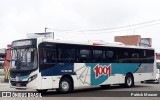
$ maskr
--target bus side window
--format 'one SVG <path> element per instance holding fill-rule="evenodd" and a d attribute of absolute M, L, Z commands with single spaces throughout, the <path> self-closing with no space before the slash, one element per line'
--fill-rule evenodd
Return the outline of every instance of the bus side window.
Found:
<path fill-rule="evenodd" d="M 132 56 L 132 58 L 139 58 L 139 54 L 135 53 L 133 53 Z"/>
<path fill-rule="evenodd" d="M 58 48 L 58 62 L 74 62 L 75 60 L 76 55 L 75 57 L 76 54 L 75 49 L 65 48 Z"/>
<path fill-rule="evenodd" d="M 62 48 L 58 48 L 58 62 L 63 62 L 65 60 L 64 55 L 63 49 Z"/>
<path fill-rule="evenodd" d="M 112 62 L 113 60 L 113 51 L 106 51 L 106 62 Z"/>
<path fill-rule="evenodd" d="M 103 56 L 104 58 L 103 51 L 102 50 L 93 50 L 94 62 L 103 62 Z"/>
<path fill-rule="evenodd" d="M 146 62 L 149 63 L 153 63 L 154 61 L 154 51 L 152 50 L 147 50 L 146 54 L 147 54 Z"/>
<path fill-rule="evenodd" d="M 80 62 L 91 62 L 91 57 L 92 59 L 91 54 L 91 50 L 87 50 L 83 49 L 81 50 L 80 51 Z"/>
<path fill-rule="evenodd" d="M 43 64 L 44 63 L 43 50 L 44 49 L 40 49 L 39 52 L 39 58 L 40 64 Z"/>
<path fill-rule="evenodd" d="M 76 52 L 75 54 L 75 49 L 66 49 L 65 52 L 65 58 L 67 62 L 74 62 L 75 60 L 75 56 Z"/>
<path fill-rule="evenodd" d="M 139 55 L 138 51 L 134 51 L 136 52 L 133 52 L 131 56 L 132 58 L 132 63 L 140 63 L 141 62 L 140 53 Z"/>
<path fill-rule="evenodd" d="M 55 63 L 56 59 L 56 53 L 54 49 L 41 49 L 40 52 L 40 64 L 51 63 Z"/>
<path fill-rule="evenodd" d="M 55 63 L 56 61 L 56 53 L 55 49 L 50 49 L 47 51 L 47 55 L 46 59 L 47 57 L 47 62 L 50 63 Z"/>

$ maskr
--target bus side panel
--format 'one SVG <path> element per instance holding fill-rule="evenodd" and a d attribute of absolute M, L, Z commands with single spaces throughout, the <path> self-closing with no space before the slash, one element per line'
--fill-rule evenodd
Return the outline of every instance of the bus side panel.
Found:
<path fill-rule="evenodd" d="M 152 80 L 156 79 L 155 78 L 155 76 L 154 78 L 152 73 L 142 73 L 141 76 L 141 81 Z"/>
<path fill-rule="evenodd" d="M 41 83 L 41 89 L 52 89 L 53 87 L 52 88 L 53 81 L 52 80 L 52 76 L 42 76 L 41 79 L 42 80 Z"/>
<path fill-rule="evenodd" d="M 137 71 L 135 72 L 138 74 L 140 74 L 140 78 L 141 76 L 140 81 L 150 80 L 155 79 L 155 68 L 154 64 L 148 63 L 145 63 L 141 64 L 141 65 Z M 138 80 L 135 78 L 138 78 L 138 76 L 136 77 L 137 76 L 133 77 L 136 79 L 134 80 Z"/>
<path fill-rule="evenodd" d="M 53 81 L 52 84 L 53 89 L 59 88 L 59 86 L 60 78 L 63 76 L 58 75 L 60 76 L 52 76 Z"/>
<path fill-rule="evenodd" d="M 74 66 L 74 72 L 76 73 L 76 77 L 75 86 L 90 86 L 91 84 L 91 68 L 86 66 L 85 63 L 75 63 Z"/>
<path fill-rule="evenodd" d="M 110 75 L 112 76 L 108 77 L 108 79 L 101 84 L 100 85 L 113 84 L 125 83 L 124 82 L 124 78 L 122 77 L 125 77 L 121 74 L 113 74 L 115 75 Z"/>
<path fill-rule="evenodd" d="M 72 75 L 74 87 L 80 87 L 81 85 L 80 86 L 80 81 L 77 77 L 77 75 Z"/>
<path fill-rule="evenodd" d="M 134 81 L 135 82 L 140 82 L 141 80 L 141 73 L 133 73 Z"/>
<path fill-rule="evenodd" d="M 33 80 L 27 84 L 27 88 L 36 89 L 41 89 L 41 75 L 36 73 L 39 73 L 38 69 L 37 71 L 34 72 L 30 74 L 30 77 L 37 74 L 37 77 Z"/>
<path fill-rule="evenodd" d="M 80 86 L 86 86 L 90 85 L 91 86 L 97 85 L 110 84 L 116 84 L 123 83 L 126 81 L 124 81 L 125 79 L 125 75 L 130 72 L 131 73 L 135 73 L 140 66 L 140 64 L 138 63 L 131 64 L 129 63 L 76 63 L 75 66 L 74 70 L 80 83 Z"/>

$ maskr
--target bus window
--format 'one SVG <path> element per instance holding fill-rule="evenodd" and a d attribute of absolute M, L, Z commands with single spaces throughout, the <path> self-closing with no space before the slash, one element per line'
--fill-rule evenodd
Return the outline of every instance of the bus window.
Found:
<path fill-rule="evenodd" d="M 132 58 L 139 58 L 139 54 L 137 53 L 133 53 L 132 56 Z"/>
<path fill-rule="evenodd" d="M 75 60 L 75 53 L 76 55 L 75 49 L 66 49 L 66 53 L 65 51 L 66 55 L 65 53 L 65 59 L 69 62 L 74 62 Z"/>
<path fill-rule="evenodd" d="M 152 50 L 143 50 L 143 54 L 144 53 L 141 58 L 141 61 L 144 63 L 153 63 L 154 61 L 154 51 Z"/>
<path fill-rule="evenodd" d="M 58 60 L 57 58 L 58 62 L 63 62 L 64 60 L 64 53 L 62 48 L 58 48 Z"/>
<path fill-rule="evenodd" d="M 107 51 L 105 52 L 106 56 L 106 62 L 115 62 L 113 61 L 114 59 L 114 55 L 113 51 Z"/>
<path fill-rule="evenodd" d="M 95 62 L 102 62 L 104 58 L 102 57 L 104 57 L 103 52 L 102 50 L 93 50 L 93 54 Z"/>
<path fill-rule="evenodd" d="M 148 63 L 153 63 L 154 61 L 154 51 L 152 50 L 147 50 L 147 55 Z"/>
<path fill-rule="evenodd" d="M 108 51 L 108 56 L 109 58 L 113 58 L 113 51 Z"/>
<path fill-rule="evenodd" d="M 91 54 L 91 50 L 89 50 L 81 49 L 80 52 L 80 61 L 83 62 L 91 62 L 91 57 L 92 59 Z"/>
<path fill-rule="evenodd" d="M 73 49 L 68 48 L 70 49 L 62 48 L 58 48 L 58 62 L 74 62 L 76 58 L 75 53 L 76 55 L 76 51 L 77 50 Z"/>
<path fill-rule="evenodd" d="M 56 53 L 55 49 L 41 49 L 40 52 L 40 59 L 41 59 L 40 63 L 42 64 L 43 63 L 47 63 L 45 64 L 49 63 L 47 64 L 51 63 L 55 63 L 56 59 Z"/>
<path fill-rule="evenodd" d="M 118 59 L 120 63 L 127 63 L 131 62 L 131 59 L 130 52 L 126 51 L 128 50 L 123 49 L 119 51 Z"/>
<path fill-rule="evenodd" d="M 144 50 L 143 53 L 144 53 L 144 57 L 146 57 L 146 50 Z"/>

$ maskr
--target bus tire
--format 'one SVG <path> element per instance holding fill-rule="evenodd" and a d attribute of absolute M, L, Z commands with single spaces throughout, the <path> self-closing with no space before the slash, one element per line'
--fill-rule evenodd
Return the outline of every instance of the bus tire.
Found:
<path fill-rule="evenodd" d="M 130 87 L 134 86 L 134 79 L 132 75 L 131 74 L 127 74 L 125 78 L 125 84 L 124 84 L 126 88 L 130 88 Z"/>
<path fill-rule="evenodd" d="M 57 90 L 58 93 L 68 93 L 73 91 L 73 84 L 70 79 L 66 77 L 62 77 L 61 81 L 60 79 L 59 88 Z"/>
<path fill-rule="evenodd" d="M 41 89 L 43 90 L 39 89 L 41 90 L 37 89 L 38 92 L 41 93 L 46 93 L 47 91 L 47 89 Z"/>

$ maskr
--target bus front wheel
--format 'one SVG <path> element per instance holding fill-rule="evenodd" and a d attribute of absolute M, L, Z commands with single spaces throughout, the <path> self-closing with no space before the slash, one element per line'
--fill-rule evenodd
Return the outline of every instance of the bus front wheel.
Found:
<path fill-rule="evenodd" d="M 59 85 L 59 89 L 58 87 L 57 92 L 62 93 L 68 93 L 73 91 L 73 86 L 71 80 L 68 78 L 65 77 L 61 79 Z"/>

